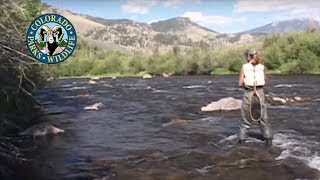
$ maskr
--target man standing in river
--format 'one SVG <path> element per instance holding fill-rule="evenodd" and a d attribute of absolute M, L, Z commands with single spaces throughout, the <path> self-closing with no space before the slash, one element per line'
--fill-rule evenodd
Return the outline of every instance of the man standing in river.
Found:
<path fill-rule="evenodd" d="M 263 87 L 265 84 L 265 79 L 264 66 L 260 62 L 258 53 L 254 50 L 250 50 L 249 52 L 245 53 L 247 62 L 242 67 L 241 72 L 239 78 L 239 87 L 243 87 L 245 89 L 244 92 L 241 110 L 242 115 L 242 119 L 240 121 L 240 127 L 238 143 L 244 143 L 247 136 L 248 130 L 253 122 L 254 122 L 250 113 L 250 103 L 254 93 L 254 85 L 256 88 L 256 94 L 260 97 L 261 111 L 261 118 L 258 122 L 264 138 L 267 144 L 270 145 L 272 144 L 272 134 L 270 124 L 267 117 L 267 111 L 264 93 Z"/>

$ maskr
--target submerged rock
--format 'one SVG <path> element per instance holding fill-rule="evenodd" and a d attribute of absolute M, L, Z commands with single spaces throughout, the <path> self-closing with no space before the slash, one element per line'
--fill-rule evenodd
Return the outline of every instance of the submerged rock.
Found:
<path fill-rule="evenodd" d="M 173 118 L 175 119 L 171 119 L 170 124 L 175 125 L 181 125 L 186 124 L 190 122 L 190 120 L 188 120 L 177 118 Z"/>
<path fill-rule="evenodd" d="M 94 104 L 90 106 L 86 106 L 84 109 L 84 110 L 88 110 L 95 111 L 99 110 L 99 108 L 103 106 L 103 103 L 101 102 L 97 102 L 99 103 L 94 103 Z"/>
<path fill-rule="evenodd" d="M 171 121 L 163 124 L 161 125 L 164 127 L 166 127 L 172 125 L 184 125 L 190 123 L 190 120 L 187 120 L 178 118 L 175 118 L 171 119 Z"/>
<path fill-rule="evenodd" d="M 271 98 L 267 98 L 267 99 L 271 105 L 277 105 L 293 103 L 305 102 L 312 101 L 312 98 L 308 97 L 297 97 L 299 96 L 291 97 L 279 97 L 275 96 Z"/>
<path fill-rule="evenodd" d="M 53 135 L 55 135 L 60 134 L 65 132 L 64 130 L 56 127 L 52 125 L 46 123 L 44 124 L 36 125 L 32 127 L 27 129 L 19 134 L 20 135 L 40 136 Z"/>
<path fill-rule="evenodd" d="M 214 102 L 212 102 L 206 106 L 201 108 L 201 111 L 207 112 L 208 111 L 216 111 L 225 110 L 227 111 L 232 110 L 236 110 L 241 108 L 242 101 L 234 98 L 232 97 L 227 97 Z"/>

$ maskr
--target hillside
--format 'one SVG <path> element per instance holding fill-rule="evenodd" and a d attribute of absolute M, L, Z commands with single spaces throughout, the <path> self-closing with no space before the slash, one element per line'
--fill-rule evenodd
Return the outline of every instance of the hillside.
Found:
<path fill-rule="evenodd" d="M 201 26 L 191 21 L 189 18 L 179 17 L 163 21 L 155 22 L 151 24 L 141 23 L 126 19 L 106 19 L 73 13 L 67 10 L 58 9 L 49 6 L 43 13 L 57 13 L 62 15 L 69 19 L 74 25 L 79 36 L 87 40 L 108 48 L 115 49 L 129 50 L 150 51 L 158 50 L 165 51 L 172 48 L 172 46 L 178 46 L 182 48 L 195 46 L 199 45 L 212 46 L 222 41 L 215 38 L 219 33 Z"/>

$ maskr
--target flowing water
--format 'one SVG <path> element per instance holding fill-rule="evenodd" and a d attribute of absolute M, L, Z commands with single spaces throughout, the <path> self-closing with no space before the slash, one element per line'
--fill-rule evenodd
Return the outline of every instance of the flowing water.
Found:
<path fill-rule="evenodd" d="M 319 92 L 320 84 L 320 76 L 272 76 L 270 85 L 265 88 L 266 93 L 278 96 L 291 96 L 311 97 L 313 101 L 282 106 L 271 106 L 267 109 L 274 133 L 274 143 L 272 147 L 267 147 L 257 136 L 260 132 L 257 126 L 253 126 L 248 142 L 242 146 L 237 144 L 238 121 L 241 116 L 240 111 L 218 112 L 204 113 L 200 111 L 201 107 L 219 99 L 230 96 L 241 99 L 243 94 L 237 87 L 237 76 L 182 76 L 166 78 L 158 77 L 151 79 L 132 78 L 100 79 L 93 85 L 88 84 L 88 79 L 76 79 L 60 80 L 55 84 L 42 90 L 38 97 L 44 105 L 44 119 L 48 120 L 60 128 L 65 129 L 65 134 L 51 138 L 35 139 L 34 149 L 29 155 L 32 161 L 30 170 L 23 175 L 34 179 L 134 179 L 141 180 L 158 179 L 311 179 L 320 179 L 320 96 Z M 83 107 L 101 102 L 105 105 L 97 111 L 84 111 Z M 189 120 L 179 124 L 169 123 L 174 118 Z"/>

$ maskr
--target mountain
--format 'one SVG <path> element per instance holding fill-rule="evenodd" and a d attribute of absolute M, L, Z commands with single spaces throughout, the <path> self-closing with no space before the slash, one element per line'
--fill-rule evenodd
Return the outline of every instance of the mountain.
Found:
<path fill-rule="evenodd" d="M 191 21 L 191 18 L 179 17 L 170 19 L 149 24 L 145 23 L 141 23 L 126 19 L 107 19 L 74 13 L 69 11 L 56 8 L 50 6 L 42 13 L 56 13 L 64 16 L 71 21 L 80 37 L 88 41 L 99 44 L 101 46 L 107 48 L 121 50 L 126 50 L 151 51 L 158 50 L 162 51 L 171 50 L 173 46 L 178 46 L 182 48 L 192 47 L 198 45 L 211 46 L 221 42 L 221 40 L 216 38 L 219 33 L 201 26 Z"/>
<path fill-rule="evenodd" d="M 250 30 L 238 33 L 241 34 L 261 35 L 266 34 L 273 34 L 290 32 L 295 31 L 305 31 L 309 30 L 313 28 L 318 30 L 320 29 L 320 25 L 319 22 L 313 19 L 307 18 L 303 18 L 299 19 L 294 19 L 282 21 L 275 22 Z"/>
<path fill-rule="evenodd" d="M 170 32 L 184 31 L 189 28 L 193 28 L 196 27 L 206 32 L 211 32 L 216 34 L 220 34 L 217 32 L 201 26 L 191 21 L 191 19 L 187 17 L 176 17 L 178 18 L 173 18 L 171 19 L 154 22 L 150 24 L 152 28 L 156 31 L 161 32 Z"/>

